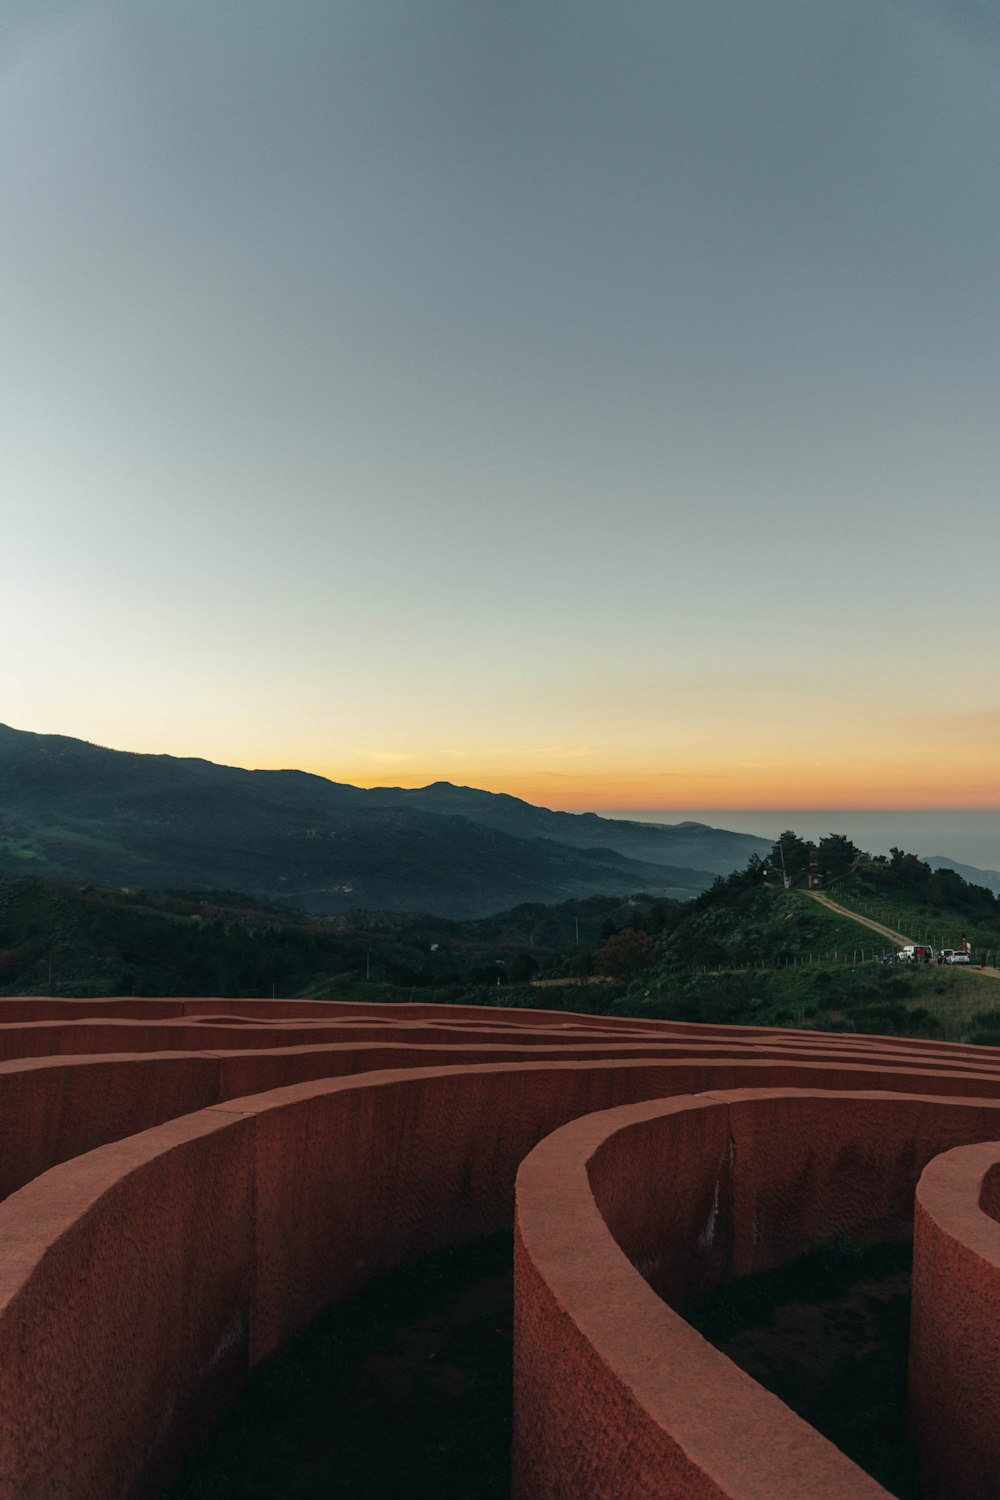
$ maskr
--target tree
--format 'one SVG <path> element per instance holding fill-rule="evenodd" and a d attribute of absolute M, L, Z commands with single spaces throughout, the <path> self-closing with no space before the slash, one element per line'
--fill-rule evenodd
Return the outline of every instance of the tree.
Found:
<path fill-rule="evenodd" d="M 655 902 L 645 914 L 643 921 L 644 930 L 652 936 L 662 932 L 670 925 L 670 915 L 662 902 Z"/>
<path fill-rule="evenodd" d="M 849 873 L 861 851 L 844 835 L 831 833 L 818 842 L 817 857 L 820 871 L 826 879 L 833 878 Z"/>
<path fill-rule="evenodd" d="M 508 971 L 511 982 L 515 984 L 529 983 L 537 974 L 539 966 L 537 962 L 527 954 L 520 953 L 515 955 L 510 962 Z"/>
<path fill-rule="evenodd" d="M 890 869 L 899 885 L 910 889 L 929 883 L 932 868 L 914 856 L 893 845 L 890 851 Z"/>
<path fill-rule="evenodd" d="M 618 979 L 628 979 L 638 970 L 649 964 L 653 957 L 654 945 L 648 934 L 631 928 L 627 928 L 606 938 L 594 953 L 593 966 L 595 973 Z"/>
<path fill-rule="evenodd" d="M 772 849 L 771 861 L 791 882 L 808 872 L 815 847 L 813 843 L 802 839 L 790 829 L 782 833 Z"/>
<path fill-rule="evenodd" d="M 546 914 L 533 926 L 530 935 L 530 945 L 545 949 L 560 949 L 564 944 L 564 933 L 563 928 L 555 916 Z"/>

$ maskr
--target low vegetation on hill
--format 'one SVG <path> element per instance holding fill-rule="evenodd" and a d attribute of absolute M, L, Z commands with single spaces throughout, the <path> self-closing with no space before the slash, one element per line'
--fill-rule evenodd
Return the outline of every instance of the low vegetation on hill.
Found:
<path fill-rule="evenodd" d="M 789 832 L 766 858 L 757 857 L 684 904 L 647 895 L 590 897 L 554 905 L 528 902 L 495 916 L 463 921 L 402 912 L 355 912 L 324 918 L 232 893 L 120 891 L 37 879 L 0 878 L 0 993 L 192 995 L 467 1001 L 689 1020 L 940 1037 L 1000 1044 L 1000 983 L 974 968 L 902 965 L 894 961 L 896 942 L 814 901 L 807 886 L 819 883 L 840 906 L 918 941 L 957 948 L 966 936 L 976 958 L 1000 951 L 1000 898 L 947 870 L 935 870 L 901 850 L 872 861 L 839 834 L 812 847 Z"/>
<path fill-rule="evenodd" d="M 277 996 L 459 999 L 480 988 L 492 992 L 530 985 L 535 977 L 574 971 L 590 974 L 590 957 L 605 937 L 626 925 L 635 913 L 659 912 L 661 924 L 673 905 L 648 898 L 591 897 L 554 906 L 527 903 L 497 916 L 465 921 L 398 912 L 351 913 L 341 917 L 318 917 L 228 892 L 131 892 L 38 879 L 0 877 L 0 994 L 105 995 L 196 995 L 241 998 Z"/>
<path fill-rule="evenodd" d="M 889 857 L 870 859 L 839 835 L 812 847 L 788 832 L 767 860 L 755 859 L 683 907 L 619 1002 L 629 1013 L 710 1022 L 746 1022 L 995 1042 L 1000 1039 L 998 980 L 967 969 L 898 964 L 895 941 L 810 899 L 808 886 L 820 884 L 833 902 L 914 940 L 957 949 L 966 936 L 977 960 L 1000 951 L 1000 901 L 988 888 L 970 885 L 952 871 L 936 870 L 896 848 Z M 824 844 L 833 857 L 824 861 Z"/>

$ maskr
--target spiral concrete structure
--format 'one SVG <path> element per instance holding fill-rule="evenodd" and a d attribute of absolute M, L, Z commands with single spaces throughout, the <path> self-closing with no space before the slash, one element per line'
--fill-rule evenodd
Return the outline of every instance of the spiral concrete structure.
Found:
<path fill-rule="evenodd" d="M 723 1281 L 780 1265 L 844 1230 L 863 1243 L 908 1238 L 916 1228 L 910 1410 L 931 1500 L 977 1500 L 1000 1494 L 1000 1055 L 992 1049 L 760 1028 L 714 1027 L 525 1010 L 265 1001 L 8 999 L 0 1010 L 0 1500 L 129 1500 L 158 1495 L 258 1365 L 326 1308 L 390 1268 L 515 1225 L 515 1499 L 873 1500 L 883 1489 L 692 1330 L 684 1315 Z"/>

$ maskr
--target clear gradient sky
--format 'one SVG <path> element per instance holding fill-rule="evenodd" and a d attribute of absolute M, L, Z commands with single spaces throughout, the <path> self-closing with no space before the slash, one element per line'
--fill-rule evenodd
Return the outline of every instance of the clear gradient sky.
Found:
<path fill-rule="evenodd" d="M 3 234 L 0 238 L 2 606 L 0 719 L 17 727 L 252 766 L 301 766 L 345 781 L 415 785 L 443 776 L 568 808 L 999 806 L 1000 22 L 989 0 L 599 0 L 5 0 L 0 25 Z"/>

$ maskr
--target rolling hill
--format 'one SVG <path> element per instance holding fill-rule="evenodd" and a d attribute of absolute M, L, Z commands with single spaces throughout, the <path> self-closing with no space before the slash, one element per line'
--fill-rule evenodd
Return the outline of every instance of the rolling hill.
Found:
<path fill-rule="evenodd" d="M 771 850 L 772 841 L 691 821 L 668 825 L 602 817 L 593 813 L 574 814 L 539 807 L 507 794 L 497 794 L 440 781 L 419 789 L 376 788 L 365 794 L 377 805 L 409 807 L 442 814 L 461 815 L 486 827 L 524 839 L 549 839 L 575 848 L 608 849 L 638 860 L 724 875 L 744 865 L 753 852 L 765 857 Z"/>
<path fill-rule="evenodd" d="M 548 811 L 514 799 L 438 783 L 415 794 L 402 789 L 366 790 L 295 770 L 245 770 L 201 760 L 120 752 L 62 736 L 38 735 L 0 725 L 0 872 L 131 888 L 229 890 L 327 915 L 355 909 L 408 910 L 457 917 L 485 916 L 527 901 L 556 902 L 598 894 L 646 893 L 684 899 L 709 886 L 720 864 L 729 870 L 766 842 L 732 834 L 713 844 L 711 829 L 693 835 L 683 824 L 676 840 L 668 828 Z M 715 864 L 689 864 L 690 854 L 711 848 Z"/>

